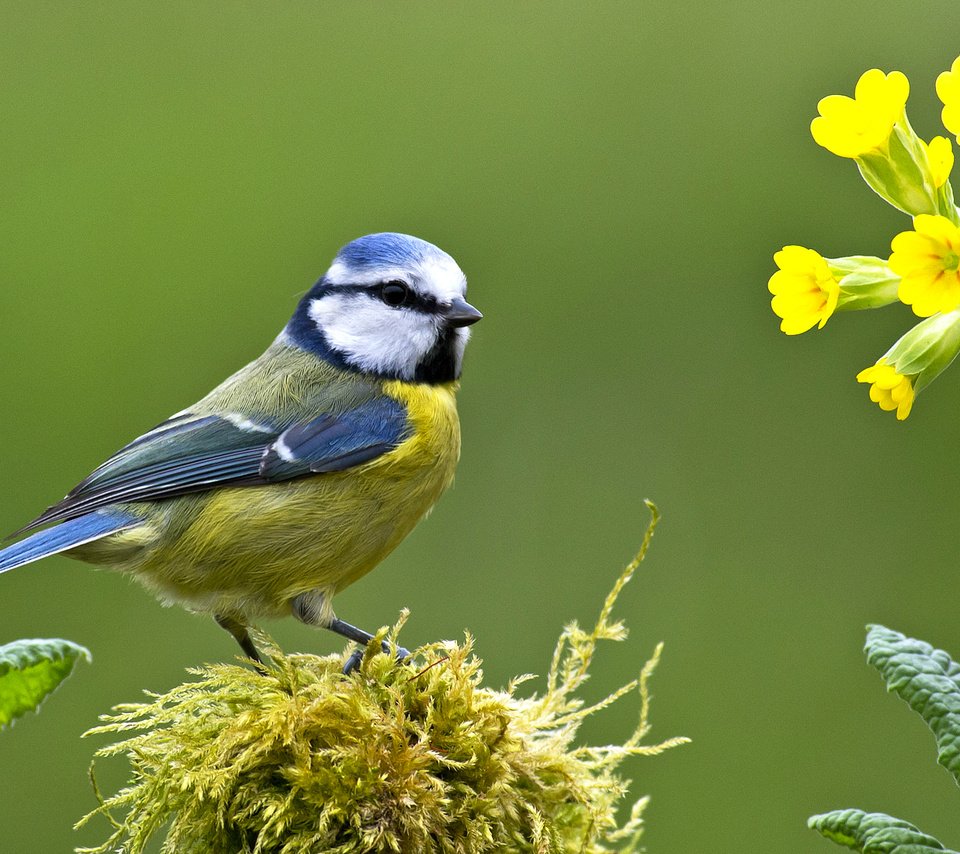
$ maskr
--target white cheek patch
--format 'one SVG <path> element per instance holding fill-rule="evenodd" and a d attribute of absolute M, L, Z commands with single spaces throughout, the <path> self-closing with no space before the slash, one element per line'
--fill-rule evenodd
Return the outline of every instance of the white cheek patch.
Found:
<path fill-rule="evenodd" d="M 405 309 L 392 308 L 366 294 L 333 292 L 311 301 L 309 315 L 330 345 L 344 355 L 348 362 L 364 371 L 397 376 L 406 379 L 413 379 L 419 362 L 433 349 L 438 337 L 438 328 L 433 318 L 421 312 Z"/>

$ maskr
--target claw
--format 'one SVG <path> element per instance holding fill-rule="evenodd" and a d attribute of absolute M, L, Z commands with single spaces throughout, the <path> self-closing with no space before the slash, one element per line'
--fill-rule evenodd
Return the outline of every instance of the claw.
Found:
<path fill-rule="evenodd" d="M 364 654 L 364 649 L 360 648 L 356 648 L 351 654 L 343 667 L 342 672 L 345 675 L 349 675 L 358 669 Z"/>
<path fill-rule="evenodd" d="M 350 654 L 341 672 L 345 675 L 349 675 L 357 670 L 363 658 L 365 652 L 365 648 L 358 647 Z M 396 647 L 396 660 L 398 664 L 401 664 L 411 657 L 410 651 L 402 647 Z M 383 652 L 388 655 L 390 651 L 390 646 L 384 641 L 383 648 Z"/>

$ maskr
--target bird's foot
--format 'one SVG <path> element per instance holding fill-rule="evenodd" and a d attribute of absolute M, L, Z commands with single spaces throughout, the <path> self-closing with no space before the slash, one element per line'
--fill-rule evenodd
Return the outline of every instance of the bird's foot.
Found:
<path fill-rule="evenodd" d="M 349 656 L 342 670 L 344 675 L 349 675 L 357 670 L 362 662 L 365 651 L 364 647 L 357 647 Z M 410 651 L 403 647 L 396 647 L 396 659 L 397 663 L 402 663 L 411 656 Z M 392 648 L 390 644 L 384 641 L 382 645 L 383 652 L 390 655 Z"/>
<path fill-rule="evenodd" d="M 342 673 L 345 675 L 349 675 L 358 669 L 362 661 L 365 649 L 359 648 L 355 648 L 348 658 L 342 669 Z"/>

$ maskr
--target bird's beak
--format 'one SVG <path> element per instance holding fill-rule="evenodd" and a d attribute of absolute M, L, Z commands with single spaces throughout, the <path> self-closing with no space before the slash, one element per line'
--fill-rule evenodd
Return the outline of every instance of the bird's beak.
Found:
<path fill-rule="evenodd" d="M 443 316 L 448 326 L 455 327 L 463 327 L 471 325 L 483 318 L 482 313 L 463 299 L 458 297 L 453 300 L 450 304 L 443 312 Z"/>

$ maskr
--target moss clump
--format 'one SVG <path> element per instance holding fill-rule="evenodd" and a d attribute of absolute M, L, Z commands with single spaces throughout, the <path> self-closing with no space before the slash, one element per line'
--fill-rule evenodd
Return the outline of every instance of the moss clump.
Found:
<path fill-rule="evenodd" d="M 191 671 L 199 678 L 143 703 L 119 706 L 92 732 L 129 735 L 96 755 L 126 754 L 134 772 L 130 783 L 80 822 L 101 814 L 109 817 L 115 831 L 104 845 L 85 852 L 143 852 L 149 839 L 166 828 L 162 852 L 294 854 L 305 852 L 591 852 L 636 850 L 646 798 L 638 800 L 624 825 L 615 816 L 628 784 L 616 772 L 627 755 L 652 755 L 686 740 L 673 739 L 654 745 L 640 744 L 648 732 L 648 681 L 660 656 L 660 645 L 635 680 L 591 707 L 576 696 L 587 675 L 599 639 L 624 639 L 624 625 L 609 618 L 615 600 L 641 561 L 657 519 L 655 513 L 639 554 L 620 576 L 590 633 L 569 624 L 558 641 L 543 694 L 522 698 L 516 690 L 523 676 L 501 691 L 482 686 L 481 662 L 472 652 L 472 640 L 423 645 L 403 667 L 378 651 L 386 630 L 370 645 L 358 673 L 343 677 L 339 656 L 285 655 L 271 649 L 272 665 L 264 674 L 240 665 L 211 665 Z M 633 690 L 639 690 L 640 710 L 638 728 L 622 746 L 574 747 L 580 722 Z M 388 636 L 395 640 L 405 615 Z M 111 814 L 125 809 L 122 821 Z"/>

